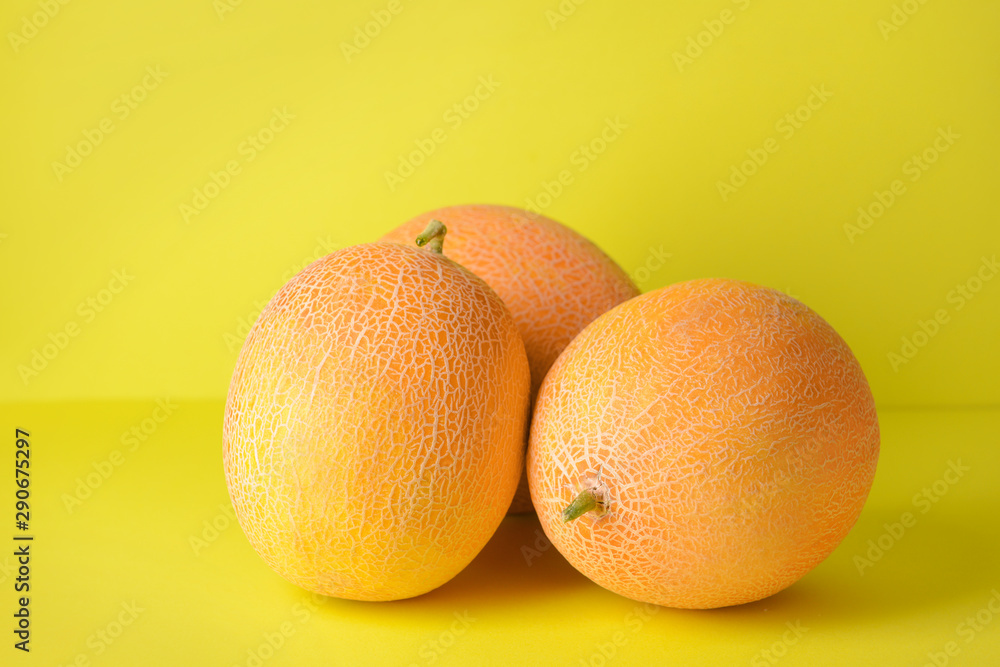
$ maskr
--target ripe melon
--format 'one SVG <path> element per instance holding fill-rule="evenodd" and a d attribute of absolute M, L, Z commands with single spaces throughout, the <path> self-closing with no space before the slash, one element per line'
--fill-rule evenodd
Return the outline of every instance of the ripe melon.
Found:
<path fill-rule="evenodd" d="M 422 214 L 388 233 L 381 240 L 410 244 L 432 219 L 438 219 L 448 226 L 448 256 L 486 281 L 499 295 L 510 310 L 524 342 L 532 377 L 532 400 L 548 369 L 568 343 L 590 322 L 614 306 L 638 294 L 638 290 L 626 273 L 599 248 L 580 234 L 549 218 L 513 207 L 490 205 L 464 205 L 439 209 Z M 509 510 L 514 514 L 533 510 L 525 474 Z"/>
<path fill-rule="evenodd" d="M 532 496 L 546 535 L 571 564 L 598 584 L 634 600 L 681 608 L 711 608 L 755 601 L 785 589 L 826 558 L 853 526 L 871 488 L 879 451 L 879 428 L 873 398 L 861 368 L 845 341 L 820 316 L 799 302 L 774 290 L 731 280 L 698 280 L 665 287 L 628 301 L 592 322 L 563 352 L 544 381 L 535 406 L 527 464 Z"/>
<path fill-rule="evenodd" d="M 285 285 L 266 306 L 245 341 L 230 385 L 224 423 L 224 465 L 228 487 L 239 523 L 255 550 L 269 566 L 291 582 L 313 592 L 355 600 L 392 600 L 416 596 L 442 585 L 466 566 L 488 541 L 503 518 L 521 474 L 530 382 L 528 363 L 515 323 L 501 300 L 481 279 L 439 254 L 410 246 L 377 242 L 343 249 L 312 263 Z"/>

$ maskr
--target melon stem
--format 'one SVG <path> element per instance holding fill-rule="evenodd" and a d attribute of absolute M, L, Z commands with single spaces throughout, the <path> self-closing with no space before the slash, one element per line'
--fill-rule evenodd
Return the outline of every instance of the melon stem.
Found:
<path fill-rule="evenodd" d="M 601 503 L 598 498 L 593 489 L 585 489 L 579 493 L 569 506 L 564 509 L 562 513 L 562 519 L 564 523 L 571 521 L 590 511 L 597 509 Z"/>
<path fill-rule="evenodd" d="M 443 244 L 444 238 L 447 232 L 447 227 L 440 221 L 436 219 L 432 219 L 424 230 L 416 239 L 416 244 L 420 247 L 427 246 L 428 250 L 438 254 L 443 253 Z"/>

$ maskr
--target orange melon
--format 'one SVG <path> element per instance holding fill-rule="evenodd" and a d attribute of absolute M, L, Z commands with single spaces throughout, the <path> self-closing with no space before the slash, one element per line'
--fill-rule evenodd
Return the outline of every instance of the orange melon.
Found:
<path fill-rule="evenodd" d="M 872 394 L 858 361 L 834 329 L 808 307 L 777 291 L 731 280 L 696 280 L 666 287 L 634 298 L 600 317 L 575 338 L 552 367 L 539 392 L 533 418 L 527 466 L 533 500 L 546 535 L 573 566 L 601 586 L 635 600 L 682 608 L 710 608 L 745 603 L 769 596 L 791 585 L 828 556 L 853 526 L 870 491 L 879 452 L 879 428 Z"/>
<path fill-rule="evenodd" d="M 442 585 L 466 566 L 488 541 L 504 516 L 521 474 L 530 382 L 527 359 L 513 319 L 499 297 L 482 280 L 450 260 L 427 250 L 387 242 L 345 248 L 309 265 L 280 290 L 263 311 L 245 341 L 230 385 L 224 421 L 224 467 L 230 495 L 241 527 L 263 561 L 291 582 L 316 593 L 358 600 L 391 600 L 416 596 Z"/>
<path fill-rule="evenodd" d="M 513 207 L 490 205 L 465 205 L 438 209 L 420 215 L 385 235 L 381 240 L 410 244 L 432 218 L 442 221 L 448 228 L 448 256 L 486 281 L 499 295 L 510 310 L 524 342 L 531 371 L 533 397 L 551 365 L 569 342 L 591 321 L 614 306 L 638 294 L 638 290 L 625 272 L 600 249 L 580 234 L 549 218 Z M 533 510 L 525 474 L 509 510 L 514 514 Z"/>

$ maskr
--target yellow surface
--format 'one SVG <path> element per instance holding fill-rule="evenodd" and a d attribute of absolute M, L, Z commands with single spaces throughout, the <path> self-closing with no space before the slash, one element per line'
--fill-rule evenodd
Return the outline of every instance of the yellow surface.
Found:
<path fill-rule="evenodd" d="M 958 624 L 985 607 L 999 585 L 997 520 L 1000 282 L 983 263 L 1000 250 L 996 157 L 1000 151 L 1000 4 L 985 0 L 810 3 L 748 0 L 675 3 L 601 1 L 470 3 L 401 0 L 343 3 L 182 0 L 171 2 L 9 0 L 0 9 L 5 45 L 0 46 L 0 311 L 0 416 L 12 449 L 15 425 L 32 430 L 34 447 L 34 651 L 28 657 L 0 647 L 2 664 L 171 665 L 254 665 L 249 654 L 286 623 L 293 632 L 267 664 L 603 664 L 600 651 L 621 640 L 608 664 L 771 664 L 762 650 L 786 651 L 779 664 L 920 664 L 953 640 L 960 651 L 948 664 L 992 664 L 1000 658 L 1000 621 L 986 626 L 968 643 Z M 769 284 L 800 298 L 826 317 L 857 352 L 883 412 L 883 453 L 872 497 L 855 530 L 831 558 L 788 592 L 746 607 L 710 612 L 659 611 L 647 621 L 627 601 L 591 585 L 550 548 L 527 565 L 538 527 L 533 519 L 509 519 L 477 561 L 446 587 L 420 599 L 381 605 L 326 601 L 307 609 L 308 597 L 267 570 L 228 517 L 220 453 L 221 404 L 242 338 L 266 300 L 304 264 L 341 246 L 370 240 L 425 209 L 468 201 L 535 206 L 593 238 L 648 289 L 690 278 L 721 276 Z M 853 560 L 908 510 L 917 522 L 862 576 Z M 924 515 L 912 498 L 960 459 L 971 469 Z M 63 500 L 118 448 L 120 465 L 71 513 Z M 144 441 L 127 436 L 168 395 L 180 407 Z M 109 647 L 97 636 L 133 602 L 144 610 Z M 11 556 L 0 557 L 0 614 L 13 611 Z M 374 17 L 386 23 L 362 50 L 343 49 Z M 878 212 L 879 199 L 892 204 L 865 229 L 857 228 L 859 206 Z M 787 622 L 810 628 L 794 645 L 781 645 Z M 925 171 L 912 158 L 936 144 L 942 151 Z M 756 157 L 761 164 L 744 184 L 731 171 Z M 433 144 L 412 174 L 399 161 Z M 893 359 L 914 336 L 921 344 L 905 362 Z M 605 151 L 590 158 L 580 147 L 591 143 Z"/>
<path fill-rule="evenodd" d="M 856 349 L 881 405 L 996 404 L 999 400 L 1000 281 L 987 282 L 960 310 L 955 286 L 975 277 L 983 258 L 1000 251 L 995 159 L 1000 149 L 1000 4 L 986 0 L 803 3 L 794 0 L 669 2 L 564 1 L 565 22 L 553 18 L 561 2 L 448 2 L 392 0 L 398 11 L 359 54 L 343 50 L 390 2 L 330 3 L 194 0 L 151 3 L 99 0 L 68 2 L 25 42 L 10 43 L 38 10 L 38 0 L 7 0 L 0 11 L 0 72 L 5 102 L 0 109 L 0 269 L 2 310 L 10 319 L 0 349 L 0 400 L 223 396 L 246 323 L 298 266 L 333 247 L 372 240 L 413 215 L 438 206 L 474 202 L 522 205 L 557 194 L 544 211 L 592 237 L 649 289 L 683 279 L 715 276 L 751 280 L 796 294 L 830 321 Z M 894 368 L 888 358 L 942 308 L 949 319 L 909 362 Z M 35 377 L 17 373 L 71 321 L 81 330 Z M 778 150 L 724 202 L 717 183 L 766 146 Z M 106 119 L 112 130 L 71 172 L 53 166 Z M 844 226 L 857 224 L 857 207 L 877 205 L 876 190 L 897 201 L 851 244 Z M 958 136 L 925 172 L 906 164 L 950 127 Z M 402 158 L 430 141 L 437 148 L 400 184 L 385 179 Z M 86 306 L 123 267 L 135 278 L 99 313 Z M 197 216 L 182 213 L 214 175 L 225 185 Z M 896 4 L 919 7 L 897 31 L 887 31 Z M 246 139 L 272 125 L 280 129 L 259 152 Z M 690 64 L 676 62 L 690 40 L 707 44 Z M 606 139 L 606 151 L 590 160 L 579 146 Z M 783 117 L 811 102 L 798 129 Z M 452 107 L 480 95 L 465 119 Z M 906 192 L 891 194 L 896 179 Z"/>
<path fill-rule="evenodd" d="M 997 615 L 970 638 L 957 627 L 987 606 L 1000 581 L 996 554 L 1000 552 L 997 432 L 1000 428 L 1000 410 L 887 411 L 882 414 L 884 448 L 873 493 L 855 529 L 829 559 L 788 590 L 758 603 L 712 611 L 659 610 L 645 618 L 641 606 L 598 587 L 576 572 L 555 550 L 536 540 L 540 530 L 535 518 L 509 518 L 476 560 L 452 581 L 426 596 L 392 603 L 365 603 L 327 599 L 318 602 L 268 569 L 231 520 L 219 453 L 223 403 L 180 403 L 134 452 L 119 439 L 154 413 L 155 402 L 6 406 L 0 410 L 3 433 L 13 433 L 16 424 L 32 432 L 37 495 L 33 651 L 28 662 L 0 646 L 0 664 L 70 665 L 81 654 L 94 665 L 254 665 L 249 656 L 287 621 L 294 632 L 264 665 L 559 665 L 602 664 L 597 656 L 621 632 L 612 665 L 769 664 L 761 651 L 785 649 L 780 665 L 920 665 L 952 640 L 961 650 L 952 665 L 994 665 L 1000 655 L 1000 600 L 993 602 Z M 65 498 L 117 448 L 124 461 L 70 512 Z M 884 524 L 898 523 L 907 511 L 915 520 L 862 575 L 854 556 L 867 558 L 868 540 L 886 540 Z M 133 603 L 144 611 L 108 647 L 98 635 Z M 788 622 L 807 629 L 794 644 L 781 645 Z M 969 469 L 959 478 L 947 474 L 951 461 Z M 916 498 L 927 486 L 937 502 Z M 3 581 L 4 615 L 11 596 Z"/>

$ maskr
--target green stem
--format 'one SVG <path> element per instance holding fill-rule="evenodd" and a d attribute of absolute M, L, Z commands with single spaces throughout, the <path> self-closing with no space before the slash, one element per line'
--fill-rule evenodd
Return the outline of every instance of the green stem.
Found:
<path fill-rule="evenodd" d="M 420 247 L 427 246 L 430 251 L 441 254 L 443 250 L 443 244 L 444 238 L 447 232 L 447 228 L 440 220 L 432 219 L 428 224 L 424 231 L 416 238 L 416 244 Z"/>
<path fill-rule="evenodd" d="M 562 518 L 565 523 L 573 520 L 588 512 L 596 509 L 602 504 L 595 493 L 593 489 L 585 489 L 579 493 L 569 506 L 564 509 L 562 513 Z"/>

